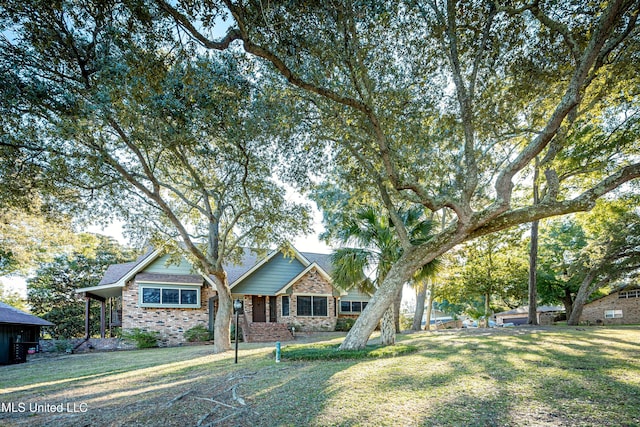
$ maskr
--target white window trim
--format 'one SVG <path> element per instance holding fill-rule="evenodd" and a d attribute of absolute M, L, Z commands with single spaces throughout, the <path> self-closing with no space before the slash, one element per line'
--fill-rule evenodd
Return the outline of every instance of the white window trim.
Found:
<path fill-rule="evenodd" d="M 604 310 L 604 315 L 605 319 L 623 318 L 623 311 L 620 309 L 613 309 L 609 310 Z M 612 315 L 607 315 L 610 314 Z"/>
<path fill-rule="evenodd" d="M 296 298 L 296 312 L 295 317 L 310 318 L 315 317 L 322 318 L 326 318 L 330 317 L 330 309 L 329 299 L 333 296 L 330 294 L 321 294 L 303 293 L 305 294 L 299 293 L 301 294 L 295 294 Z M 323 297 L 327 298 L 327 315 L 315 315 L 313 312 L 313 297 Z M 312 315 L 298 315 L 298 302 L 297 297 L 312 297 L 311 304 Z M 291 307 L 290 310 L 291 313 Z"/>
<path fill-rule="evenodd" d="M 139 306 L 146 308 L 184 308 L 182 309 L 191 308 L 201 308 L 201 287 L 197 285 L 174 285 L 151 283 L 145 282 L 138 285 Z M 173 304 L 151 303 L 143 303 L 143 288 L 160 289 L 162 294 L 162 289 L 167 289 L 190 290 L 196 291 L 197 300 L 197 304 Z"/>
<path fill-rule="evenodd" d="M 632 290 L 626 291 L 621 291 L 619 294 L 619 298 L 623 299 L 634 298 L 640 297 L 640 290 L 636 289 Z"/>

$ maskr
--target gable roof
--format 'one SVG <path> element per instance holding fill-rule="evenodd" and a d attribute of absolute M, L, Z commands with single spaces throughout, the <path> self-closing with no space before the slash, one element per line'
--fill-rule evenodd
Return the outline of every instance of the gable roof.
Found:
<path fill-rule="evenodd" d="M 261 259 L 256 263 L 252 265 L 243 261 L 241 265 L 244 272 L 238 277 L 232 281 L 228 276 L 228 281 L 230 288 L 234 287 L 250 276 L 256 271 L 267 264 L 279 254 L 284 253 L 282 248 L 279 248 L 270 252 L 267 256 Z M 290 247 L 293 249 L 294 259 L 297 259 L 305 268 L 310 262 L 298 251 L 292 246 Z"/>
<path fill-rule="evenodd" d="M 5 303 L 0 302 L 0 323 L 11 324 L 33 325 L 38 326 L 53 326 L 53 323 L 47 321 L 36 316 L 31 315 Z"/>
<path fill-rule="evenodd" d="M 213 285 L 211 278 L 200 275 L 181 276 L 168 274 L 161 274 L 144 272 L 145 268 L 152 264 L 162 253 L 158 250 L 150 249 L 135 261 L 119 264 L 114 264 L 109 266 L 97 286 L 79 289 L 75 291 L 79 293 L 86 292 L 102 294 L 113 293 L 124 287 L 128 281 L 140 273 L 141 280 L 157 280 L 162 283 L 179 283 L 192 284 L 201 283 L 203 278 Z M 284 252 L 282 248 L 271 251 L 267 256 L 260 257 L 259 251 L 244 247 L 238 263 L 229 263 L 223 267 L 227 274 L 227 279 L 231 288 L 240 283 L 254 272 L 267 263 L 277 255 Z M 330 274 L 331 269 L 330 254 L 300 252 L 292 246 L 293 258 L 302 264 L 302 269 L 306 269 L 310 264 L 315 264 L 322 275 L 330 281 Z M 286 285 L 291 278 L 287 278 L 278 288 Z"/>
<path fill-rule="evenodd" d="M 288 258 L 284 248 L 275 249 L 265 257 L 251 265 L 243 263 L 244 272 L 240 276 L 229 281 L 232 292 L 239 293 L 253 293 L 261 295 L 277 295 L 285 293 L 287 289 L 308 272 L 315 268 L 322 277 L 332 284 L 332 280 L 329 273 L 331 271 L 330 254 L 323 254 L 298 251 L 295 247 L 290 246 L 293 255 L 286 266 L 283 261 Z M 260 280 L 256 280 L 254 275 L 259 269 L 264 275 Z M 276 264 L 282 268 L 275 268 Z"/>
<path fill-rule="evenodd" d="M 99 286 L 113 284 L 115 284 L 121 281 L 125 282 L 130 279 L 121 280 L 129 275 L 133 271 L 140 271 L 140 267 L 148 265 L 151 262 L 159 255 L 159 251 L 149 249 L 148 251 L 139 257 L 136 261 L 119 264 L 113 264 L 108 267 L 98 285 Z"/>
<path fill-rule="evenodd" d="M 305 275 L 309 272 L 315 269 L 325 280 L 331 284 L 333 283 L 332 278 L 319 266 L 317 262 L 313 261 L 315 262 L 310 263 L 307 267 L 275 293 L 275 295 L 285 294 L 287 290 Z M 347 295 L 346 291 L 337 290 L 334 286 L 334 290 L 338 292 L 341 295 Z"/>

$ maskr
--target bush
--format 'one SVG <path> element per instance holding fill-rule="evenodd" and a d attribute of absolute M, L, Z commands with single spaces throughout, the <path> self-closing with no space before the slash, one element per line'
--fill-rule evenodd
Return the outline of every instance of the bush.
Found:
<path fill-rule="evenodd" d="M 404 314 L 400 314 L 400 330 L 409 330 L 412 328 L 413 324 L 413 316 L 408 316 Z"/>
<path fill-rule="evenodd" d="M 123 338 L 132 340 L 136 342 L 137 348 L 141 349 L 157 347 L 158 345 L 158 339 L 159 333 L 155 332 L 145 331 L 139 328 L 135 328 L 131 330 L 123 333 Z"/>
<path fill-rule="evenodd" d="M 207 341 L 212 339 L 211 335 L 208 329 L 203 325 L 197 325 L 184 332 L 185 339 L 189 342 L 200 342 Z"/>
<path fill-rule="evenodd" d="M 310 345 L 295 345 L 282 348 L 281 353 L 281 358 L 289 360 L 305 360 L 309 361 L 318 360 L 335 360 L 383 358 L 396 357 L 412 353 L 417 351 L 419 348 L 413 345 L 397 344 L 390 346 L 367 346 L 362 350 L 348 350 L 338 351 L 339 344 L 312 344 Z"/>
<path fill-rule="evenodd" d="M 54 350 L 57 352 L 66 352 L 72 349 L 73 349 L 73 345 L 71 341 L 69 340 L 54 340 Z"/>
<path fill-rule="evenodd" d="M 357 319 L 351 318 L 339 318 L 336 324 L 335 331 L 339 331 L 348 332 L 352 327 L 356 320 Z"/>
<path fill-rule="evenodd" d="M 230 335 L 231 341 L 235 341 L 235 332 L 236 334 L 235 328 L 235 324 L 233 323 L 231 323 L 230 328 Z M 238 330 L 238 342 L 243 341 L 243 335 L 242 326 L 241 324 Z"/>

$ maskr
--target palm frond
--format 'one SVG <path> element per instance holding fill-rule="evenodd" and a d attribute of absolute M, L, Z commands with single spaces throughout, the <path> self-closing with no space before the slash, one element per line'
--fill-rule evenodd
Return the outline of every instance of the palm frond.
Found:
<path fill-rule="evenodd" d="M 343 290 L 347 290 L 362 287 L 371 287 L 366 282 L 371 280 L 366 276 L 366 271 L 371 268 L 373 260 L 375 254 L 368 250 L 357 248 L 342 248 L 333 252 L 330 257 L 333 266 L 332 277 L 335 286 Z"/>

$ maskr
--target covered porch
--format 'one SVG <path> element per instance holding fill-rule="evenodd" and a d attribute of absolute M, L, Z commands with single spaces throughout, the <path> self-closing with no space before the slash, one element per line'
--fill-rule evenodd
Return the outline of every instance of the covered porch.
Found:
<path fill-rule="evenodd" d="M 105 338 L 107 328 L 122 327 L 122 293 L 123 287 L 117 284 L 113 285 L 105 285 L 79 289 L 75 291 L 84 297 L 85 303 L 85 339 L 89 339 L 91 334 L 90 330 L 91 320 L 91 309 L 93 301 L 97 301 L 100 305 L 100 338 Z"/>

